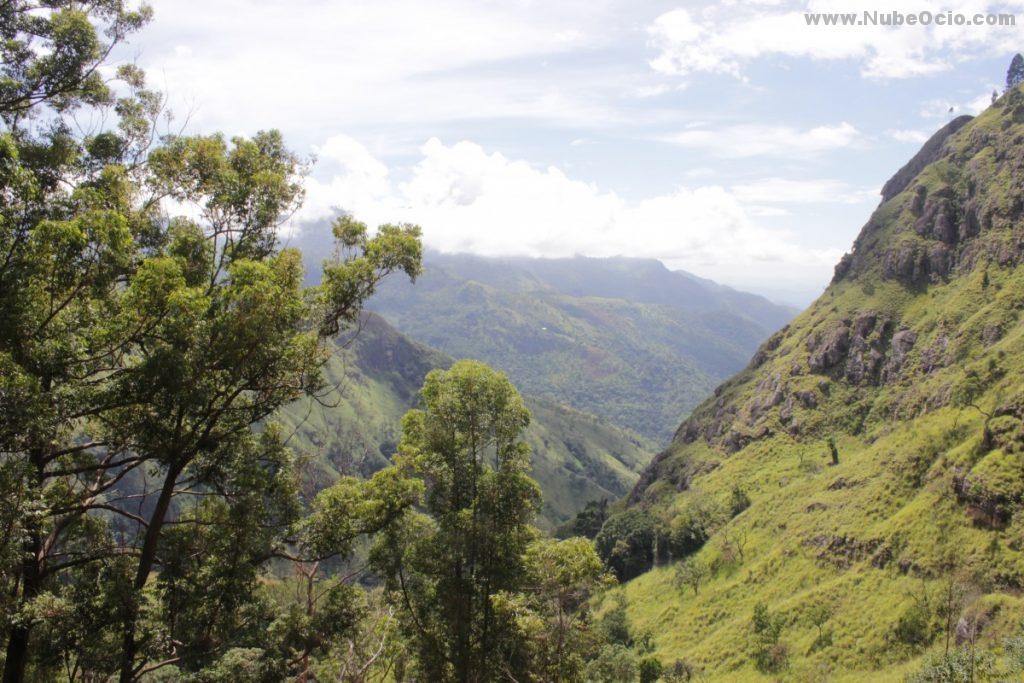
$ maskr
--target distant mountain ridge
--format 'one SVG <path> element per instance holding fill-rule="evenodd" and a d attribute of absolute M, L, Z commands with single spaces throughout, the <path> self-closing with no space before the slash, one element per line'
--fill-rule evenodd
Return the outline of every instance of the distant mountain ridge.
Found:
<path fill-rule="evenodd" d="M 671 426 L 708 395 L 715 384 L 742 367 L 759 344 L 794 315 L 793 309 L 668 268 L 654 259 L 576 257 L 567 259 L 497 258 L 429 252 L 425 259 L 425 272 L 414 285 L 395 280 L 384 284 L 368 305 L 403 332 L 454 357 L 475 357 L 507 372 L 521 390 L 601 417 L 663 443 L 671 437 Z"/>

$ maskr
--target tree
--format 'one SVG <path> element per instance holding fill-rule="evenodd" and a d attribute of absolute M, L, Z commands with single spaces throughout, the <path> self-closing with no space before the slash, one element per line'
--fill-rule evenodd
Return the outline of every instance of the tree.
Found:
<path fill-rule="evenodd" d="M 832 466 L 837 466 L 839 463 L 839 452 L 835 440 L 833 436 L 829 436 L 827 439 L 827 446 L 829 450 L 831 462 Z"/>
<path fill-rule="evenodd" d="M 590 598 L 599 590 L 615 581 L 607 574 L 590 541 L 583 538 L 572 538 L 560 541 L 541 539 L 530 545 L 525 556 L 527 578 L 521 593 L 500 593 L 495 600 L 496 611 L 515 622 L 522 650 L 514 659 L 520 667 L 511 673 L 518 679 L 553 681 L 583 681 L 586 661 L 592 659 L 606 638 L 601 629 L 595 629 L 590 618 Z"/>
<path fill-rule="evenodd" d="M 776 672 L 786 667 L 788 662 L 788 649 L 785 644 L 781 642 L 781 635 L 784 622 L 780 615 L 772 615 L 764 603 L 759 603 L 755 605 L 751 621 L 751 626 L 754 642 L 754 658 L 755 664 L 760 671 L 768 673 Z"/>
<path fill-rule="evenodd" d="M 815 639 L 810 648 L 811 652 L 819 650 L 832 645 L 832 634 L 831 630 L 826 630 L 825 626 L 832 617 L 832 608 L 824 603 L 819 603 L 811 608 L 809 612 L 809 621 L 817 628 L 817 634 Z"/>
<path fill-rule="evenodd" d="M 662 676 L 665 670 L 660 661 L 652 657 L 645 657 L 639 661 L 639 679 L 640 683 L 656 683 Z"/>
<path fill-rule="evenodd" d="M 428 680 L 480 681 L 501 679 L 507 671 L 515 671 L 523 650 L 516 624 L 504 610 L 495 610 L 495 601 L 501 594 L 522 592 L 530 577 L 525 553 L 538 534 L 531 524 L 540 506 L 538 485 L 528 476 L 529 450 L 518 438 L 529 422 L 529 413 L 507 377 L 475 361 L 460 361 L 447 370 L 428 373 L 421 392 L 422 409 L 409 411 L 404 418 L 397 462 L 406 473 L 425 482 L 425 511 L 430 514 L 398 533 L 384 536 L 374 552 L 375 564 L 387 578 L 392 597 L 401 608 L 403 628 L 413 644 L 421 675 Z"/>
<path fill-rule="evenodd" d="M 1013 89 L 1024 81 L 1024 57 L 1019 52 L 1012 59 L 1007 72 L 1006 79 L 1006 91 Z"/>
<path fill-rule="evenodd" d="M 188 540 L 164 533 L 168 525 L 236 531 L 238 504 L 288 473 L 290 463 L 263 423 L 280 405 L 320 389 L 326 339 L 354 321 L 377 282 L 391 272 L 419 273 L 419 231 L 411 226 L 383 226 L 372 239 L 364 225 L 346 217 L 334 225 L 338 248 L 318 288 L 303 288 L 299 254 L 278 248 L 276 230 L 300 203 L 303 166 L 274 131 L 228 142 L 219 136 L 184 137 L 159 130 L 164 99 L 146 87 L 144 73 L 130 64 L 116 69 L 117 89 L 102 81 L 99 69 L 111 48 L 150 19 L 149 7 L 129 11 L 121 0 L 33 2 L 16 0 L 0 6 L 4 34 L 0 110 L 0 448 L 6 534 L 0 546 L 0 577 L 4 592 L 5 681 L 22 681 L 30 658 L 33 628 L 48 628 L 45 615 L 79 615 L 81 628 L 68 629 L 79 653 L 105 653 L 88 666 L 104 667 L 119 657 L 122 681 L 138 677 L 149 666 L 135 638 L 141 607 L 150 605 L 169 554 L 160 552 L 163 543 Z M 80 590 L 103 591 L 103 609 L 121 625 L 120 644 L 111 646 L 107 629 L 88 629 L 89 617 L 80 610 L 41 612 L 32 605 L 62 600 Z M 253 533 L 251 562 L 264 562 L 267 549 L 286 543 L 294 511 L 276 504 L 263 507 L 273 534 Z M 83 133 L 72 118 L 86 111 L 99 125 Z M 189 217 L 167 215 L 167 197 L 188 208 Z"/>
<path fill-rule="evenodd" d="M 608 517 L 608 499 L 602 499 L 598 501 L 589 501 L 579 513 L 570 521 L 557 528 L 556 535 L 561 538 L 568 538 L 572 536 L 580 536 L 591 539 L 595 538 Z"/>
<path fill-rule="evenodd" d="M 58 574 L 100 560 L 117 565 L 120 553 L 110 550 L 101 520 L 84 520 L 86 505 L 94 506 L 109 487 L 103 464 L 122 459 L 114 447 L 83 436 L 83 427 L 106 409 L 98 389 L 116 366 L 125 340 L 112 332 L 108 321 L 117 314 L 121 289 L 137 258 L 137 244 L 152 227 L 153 207 L 133 201 L 132 187 L 138 176 L 137 158 L 150 139 L 150 124 L 160 107 L 159 99 L 146 90 L 131 65 L 116 70 L 124 93 L 119 98 L 97 69 L 111 49 L 149 21 L 149 6 L 129 9 L 119 0 L 33 2 L 14 0 L 0 6 L 4 38 L 0 52 L 0 259 L 0 451 L 5 475 L 3 497 L 10 501 L 0 576 L 11 608 L 2 615 L 6 640 L 3 681 L 22 681 L 29 661 L 31 632 L 40 622 L 32 602 L 51 599 Z M 70 117 L 83 110 L 112 119 L 109 129 L 78 135 Z"/>
<path fill-rule="evenodd" d="M 421 266 L 417 227 L 383 225 L 372 239 L 364 225 L 344 216 L 333 224 L 341 251 L 338 258 L 325 264 L 323 284 L 303 289 L 300 254 L 293 250 L 276 250 L 276 227 L 299 199 L 294 157 L 283 147 L 279 134 L 258 134 L 253 140 L 235 139 L 230 148 L 219 137 L 178 140 L 150 155 L 155 175 L 176 199 L 202 205 L 206 227 L 185 220 L 173 222 L 167 246 L 146 260 L 128 286 L 127 297 L 134 304 L 124 324 L 136 329 L 135 317 L 160 311 L 133 347 L 137 359 L 113 384 L 115 395 L 138 396 L 142 399 L 115 411 L 110 424 L 114 437 L 157 469 L 151 511 L 138 530 L 135 591 L 141 594 L 155 565 L 161 533 L 175 499 L 199 496 L 219 489 L 222 478 L 231 476 L 232 453 L 244 451 L 255 427 L 282 406 L 304 395 L 314 395 L 324 388 L 320 370 L 328 355 L 324 340 L 358 317 L 362 304 L 382 277 L 399 269 L 414 278 Z M 133 606 L 125 624 L 121 681 L 127 683 L 136 674 Z"/>
<path fill-rule="evenodd" d="M 626 581 L 650 569 L 654 561 L 657 531 L 655 519 L 647 512 L 636 509 L 631 509 L 624 512 L 611 516 L 605 523 L 595 539 L 595 546 L 600 557 L 620 581 Z"/>
<path fill-rule="evenodd" d="M 586 678 L 587 682 L 600 683 L 620 683 L 637 680 L 639 673 L 639 660 L 636 654 L 630 649 L 620 644 L 611 644 L 604 647 L 595 659 L 588 663 Z"/>
<path fill-rule="evenodd" d="M 747 492 L 737 483 L 733 488 L 730 495 L 730 512 L 732 517 L 737 516 L 749 508 L 751 504 L 751 500 Z"/>
<path fill-rule="evenodd" d="M 707 579 L 710 574 L 710 568 L 706 563 L 695 557 L 688 557 L 677 566 L 673 580 L 677 587 L 688 587 L 692 589 L 695 596 L 698 594 L 701 584 Z"/>

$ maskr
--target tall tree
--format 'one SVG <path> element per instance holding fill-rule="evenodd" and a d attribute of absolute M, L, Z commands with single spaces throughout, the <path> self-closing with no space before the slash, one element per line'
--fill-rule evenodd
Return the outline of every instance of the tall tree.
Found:
<path fill-rule="evenodd" d="M 220 136 L 182 137 L 158 130 L 164 100 L 146 87 L 142 72 L 129 64 L 117 70 L 119 96 L 98 74 L 111 48 L 150 19 L 149 8 L 131 9 L 125 0 L 12 2 L 0 3 L 0 275 L 0 483 L 4 486 L 0 516 L 5 533 L 0 543 L 5 681 L 22 681 L 30 658 L 32 631 L 50 611 L 38 607 L 67 596 L 78 584 L 111 586 L 109 613 L 123 624 L 119 650 L 122 681 L 134 679 L 148 668 L 135 637 L 140 604 L 171 556 L 161 551 L 167 522 L 230 526 L 242 500 L 287 469 L 289 463 L 262 424 L 281 404 L 320 390 L 326 340 L 357 320 L 363 302 L 383 276 L 396 271 L 415 277 L 420 267 L 419 231 L 414 226 L 383 226 L 372 238 L 365 225 L 344 217 L 334 225 L 338 251 L 326 265 L 323 285 L 303 289 L 299 255 L 277 245 L 277 230 L 301 200 L 302 163 L 273 131 L 227 142 Z M 285 504 L 272 522 L 282 543 L 292 520 Z M 76 114 L 99 123 L 83 133 L 72 119 Z M 188 218 L 167 213 L 171 206 L 189 206 Z"/>
<path fill-rule="evenodd" d="M 129 65 L 118 70 L 124 94 L 117 98 L 97 69 L 111 49 L 150 18 L 148 6 L 133 10 L 122 0 L 98 0 L 94 2 L 13 0 L 0 4 L 0 236 L 0 459 L 6 501 L 0 572 L 5 596 L 2 633 L 7 637 L 3 681 L 21 681 L 28 661 L 30 633 L 35 622 L 31 608 L 62 570 L 116 555 L 95 523 L 84 519 L 83 506 L 98 507 L 112 480 L 103 474 L 111 463 L 121 459 L 116 444 L 104 444 L 85 435 L 85 426 L 106 407 L 97 390 L 117 366 L 126 341 L 112 333 L 108 323 L 116 314 L 125 279 L 137 262 L 137 249 L 155 223 L 156 212 L 134 193 L 140 153 L 151 143 L 152 124 L 160 111 L 160 99 L 145 89 L 137 71 Z M 77 133 L 69 118 L 83 110 L 108 112 L 117 122 L 107 129 Z"/>
<path fill-rule="evenodd" d="M 147 258 L 129 284 L 127 295 L 133 304 L 122 322 L 129 330 L 143 327 L 133 314 L 156 315 L 158 321 L 133 339 L 134 362 L 111 387 L 114 394 L 141 397 L 138 401 L 114 412 L 107 423 L 113 434 L 156 468 L 151 511 L 139 526 L 138 559 L 133 585 L 137 594 L 142 592 L 157 561 L 161 531 L 176 498 L 207 495 L 226 474 L 225 467 L 253 435 L 252 429 L 286 403 L 324 388 L 320 370 L 327 358 L 326 340 L 357 319 L 363 303 L 381 279 L 396 270 L 414 277 L 419 272 L 421 253 L 418 227 L 385 225 L 371 238 L 365 225 L 343 216 L 333 224 L 339 253 L 324 265 L 323 284 L 304 289 L 300 253 L 277 248 L 277 230 L 301 200 L 298 160 L 284 147 L 276 131 L 228 143 L 218 136 L 172 140 L 149 156 L 153 184 L 175 199 L 198 207 L 199 220 L 171 219 L 166 244 Z M 123 637 L 121 681 L 131 681 L 137 668 L 134 607 L 130 607 Z"/>
<path fill-rule="evenodd" d="M 1019 52 L 1012 59 L 1006 75 L 1006 90 L 1009 91 L 1024 82 L 1024 57 Z"/>
<path fill-rule="evenodd" d="M 460 360 L 447 371 L 434 371 L 427 376 L 421 393 L 423 409 L 410 411 L 404 419 L 398 464 L 426 484 L 425 507 L 430 516 L 408 525 L 400 534 L 385 536 L 375 553 L 378 566 L 388 575 L 395 598 L 403 608 L 403 623 L 415 647 L 420 674 L 427 680 L 470 682 L 497 680 L 521 667 L 516 623 L 504 612 L 496 611 L 494 601 L 500 593 L 521 591 L 528 576 L 524 553 L 538 532 L 530 525 L 540 505 L 539 486 L 528 476 L 529 450 L 518 438 L 529 422 L 529 413 L 508 378 L 478 362 Z"/>

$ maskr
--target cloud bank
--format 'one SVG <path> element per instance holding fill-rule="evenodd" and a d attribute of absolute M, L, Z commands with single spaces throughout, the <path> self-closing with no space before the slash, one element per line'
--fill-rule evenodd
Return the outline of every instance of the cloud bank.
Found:
<path fill-rule="evenodd" d="M 319 156 L 339 170 L 329 179 L 309 179 L 306 204 L 299 219 L 307 227 L 344 209 L 372 225 L 388 222 L 415 222 L 423 227 L 426 244 L 439 250 L 487 255 L 564 256 L 626 256 L 659 258 L 671 267 L 680 268 L 730 284 L 748 287 L 767 282 L 790 284 L 825 281 L 840 253 L 834 249 L 811 249 L 799 245 L 790 233 L 758 224 L 759 205 L 781 202 L 859 202 L 863 197 L 839 181 L 772 179 L 730 187 L 714 185 L 676 188 L 673 192 L 632 201 L 571 177 L 557 167 L 538 168 L 522 160 L 513 160 L 468 141 L 447 145 L 433 137 L 420 148 L 421 157 L 404 181 L 395 181 L 390 170 L 352 138 L 338 134 L 319 147 Z"/>
<path fill-rule="evenodd" d="M 971 18 L 976 14 L 1020 12 L 1024 7 L 1022 2 L 895 0 L 877 6 L 831 0 L 791 1 L 775 0 L 768 2 L 723 2 L 696 8 L 677 8 L 661 14 L 648 27 L 650 42 L 657 54 L 649 63 L 659 73 L 682 76 L 698 73 L 722 73 L 741 77 L 755 60 L 780 56 L 818 60 L 856 60 L 865 78 L 898 79 L 946 71 L 964 59 L 985 55 L 1005 54 L 1019 48 L 1022 26 L 944 26 L 934 23 L 924 26 L 808 26 L 804 12 L 846 13 L 873 10 L 906 14 L 928 11 L 934 14 L 959 13 Z"/>

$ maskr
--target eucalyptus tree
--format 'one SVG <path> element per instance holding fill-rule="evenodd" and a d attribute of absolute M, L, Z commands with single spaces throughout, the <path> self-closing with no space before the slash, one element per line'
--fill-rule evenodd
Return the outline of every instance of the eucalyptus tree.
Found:
<path fill-rule="evenodd" d="M 377 565 L 388 578 L 392 595 L 401 609 L 404 631 L 412 641 L 421 675 L 427 680 L 469 682 L 501 679 L 525 667 L 517 625 L 507 612 L 494 608 L 498 595 L 523 591 L 529 576 L 524 554 L 539 532 L 531 525 L 540 504 L 540 490 L 529 473 L 529 448 L 518 438 L 529 422 L 529 414 L 519 394 L 505 376 L 475 361 L 459 361 L 448 370 L 429 373 L 421 391 L 422 409 L 410 411 L 403 419 L 397 466 L 425 483 L 424 509 L 430 515 L 411 519 L 392 533 L 383 534 L 374 553 Z"/>
<path fill-rule="evenodd" d="M 57 574 L 97 559 L 115 557 L 96 521 L 83 519 L 82 504 L 102 505 L 99 499 L 114 482 L 105 473 L 121 457 L 116 446 L 86 436 L 84 426 L 107 407 L 98 388 L 118 364 L 126 342 L 110 332 L 109 319 L 116 314 L 118 294 L 139 258 L 138 246 L 156 227 L 155 205 L 138 201 L 139 157 L 151 142 L 152 125 L 161 110 L 161 99 L 145 88 L 139 72 L 130 66 L 119 68 L 120 96 L 101 77 L 99 68 L 111 50 L 150 18 L 148 6 L 133 9 L 119 0 L 96 0 L 92 2 L 10 0 L 0 4 L 0 334 L 0 481 L 3 486 L 3 537 L 0 541 L 0 579 L 3 583 L 4 681 L 23 679 L 37 603 Z M 88 126 L 88 120 L 105 112 L 113 114 L 117 122 L 104 129 Z"/>
<path fill-rule="evenodd" d="M 73 616 L 80 628 L 65 629 L 83 667 L 118 668 L 121 680 L 134 680 L 156 664 L 147 655 L 168 650 L 136 639 L 141 606 L 154 603 L 154 575 L 182 569 L 171 560 L 182 535 L 165 533 L 169 527 L 236 533 L 241 509 L 260 510 L 260 523 L 240 535 L 251 565 L 300 540 L 293 491 L 287 483 L 291 465 L 278 433 L 264 424 L 278 407 L 302 395 L 320 392 L 328 339 L 358 319 L 362 304 L 382 278 L 395 271 L 416 277 L 422 254 L 415 226 L 382 226 L 372 237 L 366 226 L 346 216 L 335 223 L 336 252 L 325 265 L 322 285 L 303 288 L 300 254 L 278 246 L 277 232 L 301 203 L 304 164 L 273 130 L 248 139 L 174 135 L 160 95 L 147 88 L 143 72 L 129 64 L 115 69 L 114 84 L 100 76 L 113 48 L 149 20 L 151 11 L 120 0 L 10 0 L 0 4 L 0 342 L 0 522 L 5 533 L 0 541 L 5 681 L 23 680 L 32 653 L 40 667 L 51 665 L 42 639 L 31 648 L 33 630 Z M 90 594 L 103 604 L 93 611 L 121 624 L 114 645 L 107 629 L 91 627 L 83 602 Z"/>

